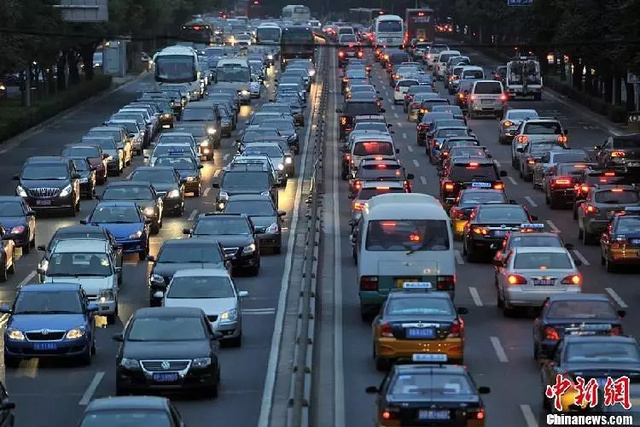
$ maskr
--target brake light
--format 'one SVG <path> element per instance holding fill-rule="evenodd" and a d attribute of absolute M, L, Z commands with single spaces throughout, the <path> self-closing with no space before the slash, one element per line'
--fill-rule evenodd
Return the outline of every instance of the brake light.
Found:
<path fill-rule="evenodd" d="M 452 207 L 450 211 L 450 215 L 452 218 L 453 219 L 464 219 L 465 215 L 464 211 L 460 210 L 459 208 L 454 206 L 455 207 Z"/>
<path fill-rule="evenodd" d="M 447 338 L 460 338 L 462 335 L 463 327 L 462 320 L 458 321 L 459 320 L 455 320 L 452 324 L 449 330 L 449 332 Z"/>
<path fill-rule="evenodd" d="M 393 337 L 393 334 L 392 329 L 389 323 L 385 323 L 380 326 L 380 336 L 383 337 Z"/>
<path fill-rule="evenodd" d="M 362 276 L 360 280 L 360 290 L 365 291 L 377 291 L 378 289 L 378 277 L 376 276 Z"/>
<path fill-rule="evenodd" d="M 351 155 L 349 154 L 345 154 L 344 157 L 347 162 L 351 160 Z"/>
<path fill-rule="evenodd" d="M 552 180 L 551 185 L 553 187 L 567 187 L 572 185 L 572 179 L 568 178 L 560 178 Z"/>
<path fill-rule="evenodd" d="M 485 227 L 474 226 L 473 225 L 472 230 L 475 234 L 483 235 L 487 235 L 489 234 L 489 230 Z"/>
<path fill-rule="evenodd" d="M 528 142 L 529 140 L 527 136 L 521 135 L 522 136 L 518 136 L 517 142 L 523 144 L 529 143 Z"/>
<path fill-rule="evenodd" d="M 579 187 L 580 192 L 585 193 L 585 194 L 589 192 L 589 186 L 585 185 L 583 185 Z"/>
<path fill-rule="evenodd" d="M 387 165 L 383 164 L 380 164 L 376 165 L 376 168 L 381 169 L 386 169 L 387 167 Z"/>
<path fill-rule="evenodd" d="M 460 93 L 459 92 L 458 97 L 462 99 L 463 97 L 464 99 L 465 95 L 464 93 Z"/>
<path fill-rule="evenodd" d="M 441 152 L 441 157 L 445 158 L 448 157 L 449 153 L 449 151 L 445 150 Z M 437 145 L 437 142 L 434 142 L 434 145 Z M 466 169 L 473 169 L 469 167 L 469 168 Z"/>
<path fill-rule="evenodd" d="M 338 54 L 339 57 L 344 57 L 344 53 L 343 51 L 339 51 Z"/>
<path fill-rule="evenodd" d="M 343 126 L 347 124 L 347 118 L 345 117 L 341 117 L 341 125 L 343 125 Z"/>
<path fill-rule="evenodd" d="M 387 409 L 381 413 L 381 415 L 382 419 L 386 420 L 390 420 L 395 419 L 399 417 L 399 413 L 397 410 Z"/>
<path fill-rule="evenodd" d="M 504 187 L 504 183 L 500 182 L 496 182 L 495 184 L 494 182 L 493 188 L 497 190 L 504 190 L 505 186 Z"/>
<path fill-rule="evenodd" d="M 544 331 L 544 335 L 546 340 L 558 341 L 559 339 L 559 335 L 555 328 L 551 327 L 546 327 Z"/>
<path fill-rule="evenodd" d="M 517 275 L 509 275 L 507 279 L 507 280 L 510 285 L 523 285 L 527 283 L 527 281 L 523 276 Z"/>
<path fill-rule="evenodd" d="M 507 120 L 508 121 L 505 121 L 503 125 L 506 127 L 510 127 L 514 125 L 514 123 Z"/>
<path fill-rule="evenodd" d="M 481 420 L 483 420 L 485 418 L 485 414 L 484 410 L 481 410 L 476 413 L 476 419 Z"/>
<path fill-rule="evenodd" d="M 586 212 L 590 213 L 594 213 L 598 212 L 598 210 L 595 206 L 587 204 L 585 207 Z"/>
<path fill-rule="evenodd" d="M 612 327 L 610 331 L 610 335 L 621 335 L 623 334 L 622 327 L 618 325 L 619 326 L 616 326 Z"/>
<path fill-rule="evenodd" d="M 437 291 L 453 291 L 455 287 L 455 285 L 456 279 L 454 275 L 448 275 L 446 276 L 437 276 L 436 287 Z"/>
<path fill-rule="evenodd" d="M 561 284 L 572 285 L 580 285 L 581 283 L 581 276 L 578 274 L 574 274 L 564 278 L 561 282 Z"/>
<path fill-rule="evenodd" d="M 624 191 L 623 189 L 619 188 L 613 188 L 615 189 L 611 189 L 612 192 L 619 193 Z"/>
<path fill-rule="evenodd" d="M 477 99 L 476 95 L 471 95 L 470 98 L 472 101 L 478 100 Z"/>
<path fill-rule="evenodd" d="M 360 190 L 362 187 L 362 182 L 358 180 L 354 184 L 354 186 L 356 190 Z"/>
<path fill-rule="evenodd" d="M 615 151 L 611 153 L 611 157 L 625 157 L 626 153 L 623 151 Z"/>
<path fill-rule="evenodd" d="M 355 211 L 362 211 L 364 204 L 359 202 L 354 202 L 353 205 L 352 210 Z"/>
<path fill-rule="evenodd" d="M 363 53 L 362 51 L 358 51 L 357 55 L 360 59 L 361 57 L 362 59 Z"/>
<path fill-rule="evenodd" d="M 454 190 L 455 187 L 453 183 L 445 183 L 445 187 L 444 185 L 445 190 L 451 191 Z"/>
<path fill-rule="evenodd" d="M 566 143 L 568 139 L 565 135 L 559 135 L 557 139 L 559 143 Z"/>
<path fill-rule="evenodd" d="M 612 177 L 615 176 L 615 172 L 606 172 L 605 171 L 604 176 L 608 177 Z"/>
<path fill-rule="evenodd" d="M 505 101 L 507 100 L 507 96 L 506 94 L 502 94 L 499 99 L 501 100 L 499 101 Z"/>
<path fill-rule="evenodd" d="M 425 123 L 421 123 L 417 125 L 416 128 L 419 131 L 424 131 L 428 129 L 428 127 Z"/>

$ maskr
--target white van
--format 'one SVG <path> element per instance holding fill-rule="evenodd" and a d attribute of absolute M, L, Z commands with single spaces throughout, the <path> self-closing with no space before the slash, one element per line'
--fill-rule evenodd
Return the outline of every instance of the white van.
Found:
<path fill-rule="evenodd" d="M 401 287 L 406 283 L 419 283 L 436 291 L 448 292 L 453 299 L 455 290 L 456 265 L 450 219 L 441 204 L 432 196 L 416 193 L 390 194 L 373 197 L 365 206 L 359 221 L 350 223 L 354 229 L 351 241 L 357 264 L 357 276 L 362 319 L 369 320 L 375 316 L 391 289 Z"/>
<path fill-rule="evenodd" d="M 473 119 L 480 115 L 489 115 L 501 119 L 506 108 L 506 103 L 508 98 L 504 91 L 502 82 L 495 80 L 476 80 L 473 84 L 469 98 L 468 114 L 470 119 Z"/>
<path fill-rule="evenodd" d="M 455 57 L 462 56 L 460 51 L 454 50 L 447 50 L 441 51 L 435 64 L 434 74 L 438 80 L 443 80 L 445 75 L 446 67 L 447 63 L 450 58 Z"/>
<path fill-rule="evenodd" d="M 249 104 L 251 99 L 251 81 L 252 79 L 250 66 L 247 58 L 224 58 L 219 60 L 216 69 L 215 84 L 217 88 L 231 88 L 236 89 L 241 103 L 244 104 Z"/>
<path fill-rule="evenodd" d="M 366 133 L 355 137 L 350 147 L 350 155 L 351 163 L 349 173 L 353 173 L 357 170 L 362 159 L 367 156 L 395 156 L 399 151 L 395 146 L 391 135 L 376 132 L 374 133 Z"/>

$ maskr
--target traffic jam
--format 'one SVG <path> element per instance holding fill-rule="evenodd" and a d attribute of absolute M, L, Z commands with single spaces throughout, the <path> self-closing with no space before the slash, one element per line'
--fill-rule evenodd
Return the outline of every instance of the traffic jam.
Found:
<path fill-rule="evenodd" d="M 357 302 L 350 306 L 372 330 L 368 346 L 365 327 L 357 344 L 362 351 L 371 351 L 371 365 L 384 374 L 379 383 L 367 384 L 366 391 L 375 397 L 374 424 L 383 426 L 444 425 L 485 426 L 486 416 L 483 396 L 491 391 L 465 364 L 466 315 L 475 309 L 459 306 L 457 299 L 472 302 L 478 307 L 493 304 L 502 315 L 501 328 L 530 319 L 530 358 L 540 369 L 539 395 L 543 413 L 629 415 L 640 390 L 640 346 L 624 329 L 625 304 L 616 292 L 591 292 L 593 285 L 582 266 L 591 264 L 580 251 L 589 246 L 599 247 L 600 269 L 637 277 L 640 256 L 639 135 L 613 135 L 593 150 L 572 147 L 567 123 L 531 108 L 518 108 L 517 93 L 506 91 L 503 75 L 471 60 L 475 57 L 440 43 L 410 41 L 406 49 L 368 45 L 370 38 L 337 23 L 330 31 L 337 43 L 339 177 L 349 204 L 349 243 L 357 287 Z M 571 229 L 561 229 L 542 215 L 543 209 L 520 190 L 527 184 L 539 193 L 550 211 L 569 211 L 575 221 Z M 469 288 L 470 299 L 460 295 L 461 276 L 470 281 L 471 275 L 458 272 L 472 267 L 484 280 Z M 498 128 L 494 139 L 481 139 L 472 131 L 477 125 Z M 498 337 L 490 340 L 500 359 L 508 359 Z M 510 164 L 496 160 L 491 150 L 504 152 L 510 151 Z M 530 407 L 524 415 L 528 426 L 538 425 Z M 480 295 L 493 295 L 493 302 L 481 300 Z M 628 418 L 615 425 L 631 425 Z M 564 242 L 570 235 L 577 244 Z M 532 95 L 539 102 L 540 90 Z M 532 58 L 518 58 L 529 64 Z"/>

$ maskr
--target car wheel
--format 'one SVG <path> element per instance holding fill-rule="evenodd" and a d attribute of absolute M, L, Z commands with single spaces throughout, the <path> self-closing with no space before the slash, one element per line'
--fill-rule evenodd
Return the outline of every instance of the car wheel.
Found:
<path fill-rule="evenodd" d="M 0 270 L 0 282 L 6 282 L 8 278 L 8 274 L 7 270 L 6 265 L 2 267 Z"/>
<path fill-rule="evenodd" d="M 225 341 L 228 346 L 236 348 L 241 347 L 242 343 L 242 332 L 239 332 L 241 333 L 237 336 L 239 337 L 231 338 Z"/>
<path fill-rule="evenodd" d="M 160 229 L 160 226 L 158 221 L 157 221 L 153 223 L 152 222 L 150 229 L 151 233 L 154 234 L 158 234 Z"/>

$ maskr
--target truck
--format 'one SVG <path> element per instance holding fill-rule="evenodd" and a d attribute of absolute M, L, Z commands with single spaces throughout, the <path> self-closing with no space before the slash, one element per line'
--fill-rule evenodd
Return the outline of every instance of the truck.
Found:
<path fill-rule="evenodd" d="M 533 96 L 534 100 L 541 100 L 543 85 L 543 80 L 539 61 L 534 57 L 519 57 L 508 62 L 505 79 L 506 92 L 510 98 Z"/>
<path fill-rule="evenodd" d="M 405 29 L 405 41 L 408 46 L 415 38 L 415 43 L 433 42 L 435 37 L 435 14 L 433 9 L 429 8 L 406 8 Z"/>

